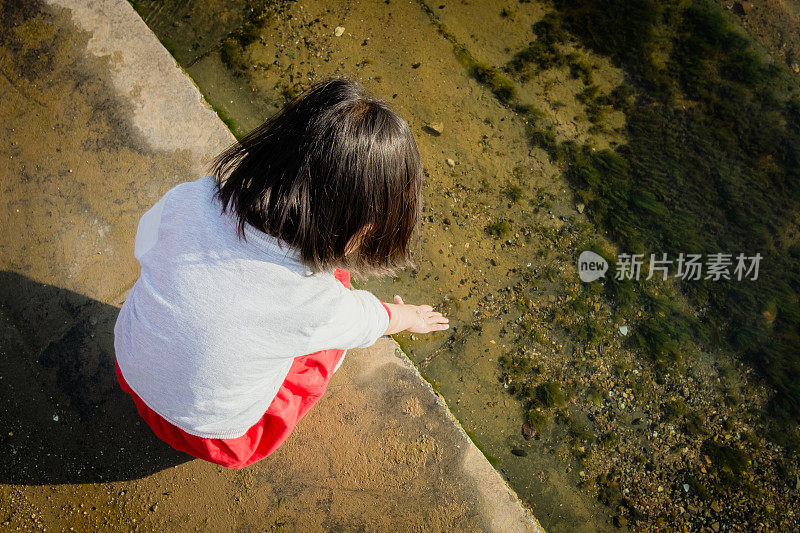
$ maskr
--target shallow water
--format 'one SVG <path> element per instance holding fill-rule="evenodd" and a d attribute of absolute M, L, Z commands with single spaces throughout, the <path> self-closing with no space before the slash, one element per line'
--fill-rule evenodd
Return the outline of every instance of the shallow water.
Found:
<path fill-rule="evenodd" d="M 598 492 L 611 491 L 637 502 L 637 508 L 661 518 L 692 513 L 713 524 L 713 515 L 684 504 L 677 472 L 689 456 L 702 462 L 699 439 L 678 439 L 669 421 L 659 411 L 659 398 L 694 387 L 712 390 L 718 363 L 699 356 L 684 374 L 659 383 L 647 362 L 622 346 L 618 326 L 630 319 L 599 298 L 589 301 L 603 330 L 603 342 L 596 346 L 570 339 L 563 326 L 585 319 L 566 308 L 583 290 L 573 265 L 586 242 L 595 239 L 615 249 L 589 222 L 560 171 L 545 151 L 530 144 L 527 115 L 519 113 L 467 72 L 463 55 L 499 68 L 535 39 L 530 28 L 549 9 L 541 3 L 515 3 L 503 9 L 490 2 L 437 3 L 413 2 L 210 2 L 197 5 L 140 1 L 133 4 L 237 135 L 252 129 L 315 78 L 341 74 L 358 80 L 407 120 L 416 135 L 425 170 L 423 221 L 415 254 L 417 266 L 392 279 L 370 279 L 359 284 L 387 301 L 399 293 L 407 303 L 430 303 L 450 317 L 451 330 L 425 336 L 401 334 L 395 337 L 489 458 L 546 528 L 556 531 L 594 531 L 614 528 L 621 515 L 617 506 L 598 502 Z M 513 80 L 518 102 L 534 105 L 553 126 L 558 139 L 590 144 L 598 150 L 624 143 L 625 114 L 608 108 L 601 129 L 594 128 L 578 95 L 586 84 L 567 69 L 529 69 Z M 529 404 L 508 392 L 514 387 L 499 360 L 514 353 L 533 359 L 538 383 L 555 382 L 569 394 L 563 405 L 547 412 L 553 419 L 528 440 L 522 430 Z M 566 49 L 591 65 L 591 81 L 607 94 L 623 81 L 623 74 L 606 59 L 571 44 Z M 726 416 L 733 416 L 710 391 L 708 402 Z M 751 402 L 764 399 L 757 384 L 737 383 L 736 387 L 754 387 Z M 492 236 L 485 229 L 504 220 L 509 225 Z M 434 121 L 444 124 L 439 136 L 425 126 Z M 764 500 L 781 499 L 771 487 Z M 341 37 L 333 34 L 337 25 L 345 28 Z"/>

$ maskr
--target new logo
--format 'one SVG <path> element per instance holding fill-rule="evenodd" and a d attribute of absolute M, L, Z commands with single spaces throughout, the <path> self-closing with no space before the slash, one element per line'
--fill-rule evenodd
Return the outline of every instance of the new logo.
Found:
<path fill-rule="evenodd" d="M 589 282 L 594 281 L 604 276 L 608 269 L 608 263 L 603 257 L 592 251 L 582 251 L 578 259 L 578 272 L 580 279 L 584 282 Z"/>

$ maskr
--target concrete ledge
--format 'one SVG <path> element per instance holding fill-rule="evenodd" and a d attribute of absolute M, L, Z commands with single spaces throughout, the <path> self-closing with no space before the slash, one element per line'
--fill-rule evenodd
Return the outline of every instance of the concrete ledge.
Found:
<path fill-rule="evenodd" d="M 209 162 L 209 158 L 234 141 L 234 137 L 204 100 L 198 89 L 127 2 L 102 0 L 48 0 L 50 4 L 71 10 L 74 23 L 92 36 L 87 43 L 87 52 L 99 57 L 110 57 L 110 76 L 116 93 L 133 104 L 132 123 L 154 150 L 189 150 L 196 159 L 198 173 L 203 173 L 203 165 Z"/>

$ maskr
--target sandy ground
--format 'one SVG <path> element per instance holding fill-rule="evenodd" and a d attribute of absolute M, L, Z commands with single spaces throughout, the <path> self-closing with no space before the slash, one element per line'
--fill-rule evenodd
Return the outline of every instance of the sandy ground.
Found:
<path fill-rule="evenodd" d="M 212 153 L 231 138 L 201 101 L 178 69 L 124 78 L 142 50 L 156 55 L 147 59 L 171 61 L 152 35 L 143 37 L 143 25 L 83 32 L 83 25 L 134 13 L 126 3 L 111 1 L 81 3 L 75 12 L 34 2 L 3 3 L 0 53 L 2 108 L 2 215 L 0 306 L 0 441 L 7 454 L 0 468 L 0 524 L 10 529 L 88 530 L 92 529 L 179 530 L 282 530 L 523 531 L 537 528 L 497 473 L 451 419 L 445 407 L 388 339 L 370 349 L 350 352 L 323 399 L 302 421 L 293 436 L 267 460 L 241 471 L 223 469 L 179 453 L 160 442 L 138 418 L 132 401 L 118 389 L 113 372 L 113 326 L 119 307 L 139 268 L 132 257 L 133 233 L 139 215 L 173 184 L 194 178 Z M 183 110 L 177 120 L 170 115 L 176 107 Z"/>

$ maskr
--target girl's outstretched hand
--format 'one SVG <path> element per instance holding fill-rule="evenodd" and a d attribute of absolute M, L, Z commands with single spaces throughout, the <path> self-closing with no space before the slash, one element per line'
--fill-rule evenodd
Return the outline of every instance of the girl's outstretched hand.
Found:
<path fill-rule="evenodd" d="M 428 333 L 434 331 L 444 330 L 449 328 L 449 320 L 440 313 L 433 311 L 433 307 L 429 305 L 420 305 L 420 306 L 405 304 L 399 295 L 395 295 L 393 304 L 386 304 L 389 308 L 391 312 L 391 318 L 386 334 L 391 334 L 406 330 L 413 333 Z"/>

